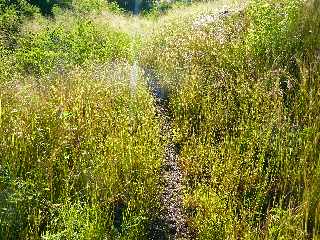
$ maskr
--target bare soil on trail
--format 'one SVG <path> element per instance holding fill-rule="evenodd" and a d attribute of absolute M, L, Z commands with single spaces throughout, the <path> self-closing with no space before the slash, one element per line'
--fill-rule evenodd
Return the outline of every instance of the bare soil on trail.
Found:
<path fill-rule="evenodd" d="M 168 106 L 168 92 L 159 84 L 155 74 L 150 70 L 146 70 L 146 76 L 148 80 L 150 90 L 154 96 L 158 117 L 163 118 L 163 124 L 161 130 L 161 136 L 166 143 L 164 161 L 162 167 L 161 175 L 163 179 L 164 190 L 163 190 L 161 199 L 163 208 L 162 215 L 162 221 L 165 225 L 166 232 L 164 236 L 157 236 L 156 239 L 190 239 L 185 215 L 183 210 L 182 193 L 183 189 L 182 180 L 182 175 L 181 170 L 178 164 L 178 156 L 179 150 L 173 141 L 173 136 L 170 113 Z"/>

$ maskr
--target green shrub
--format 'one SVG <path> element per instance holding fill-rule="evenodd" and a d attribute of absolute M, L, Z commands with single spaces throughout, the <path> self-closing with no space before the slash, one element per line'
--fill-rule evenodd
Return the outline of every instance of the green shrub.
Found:
<path fill-rule="evenodd" d="M 152 6 L 154 2 L 153 0 L 110 0 L 108 1 L 112 3 L 112 2 L 117 4 L 122 10 L 133 12 L 134 14 L 138 14 L 142 11 L 149 11 Z"/>
<path fill-rule="evenodd" d="M 88 13 L 93 11 L 100 12 L 105 9 L 107 9 L 109 5 L 108 5 L 107 1 L 99 0 L 74 0 L 72 5 L 74 10 L 75 10 L 81 13 Z"/>
<path fill-rule="evenodd" d="M 0 43 L 4 45 L 5 47 L 10 49 L 14 48 L 16 43 L 16 39 L 20 30 L 21 25 L 25 17 L 29 17 L 36 13 L 37 9 L 24 0 L 11 1 L 7 0 L 1 0 L 0 3 Z"/>
<path fill-rule="evenodd" d="M 72 0 L 28 0 L 28 2 L 34 6 L 38 7 L 43 15 L 51 15 L 53 14 L 52 9 L 53 11 L 54 6 L 58 6 L 62 8 L 65 8 L 70 7 Z"/>
<path fill-rule="evenodd" d="M 248 16 L 250 20 L 248 31 L 248 35 L 246 39 L 246 44 L 254 54 L 273 64 L 285 62 L 292 57 L 297 50 L 301 48 L 301 37 L 297 28 L 299 14 L 301 13 L 301 9 L 303 5 L 303 1 L 298 0 L 290 1 L 282 0 L 284 1 L 274 1 L 252 1 L 248 10 Z"/>
<path fill-rule="evenodd" d="M 90 61 L 103 62 L 108 62 L 114 60 L 131 60 L 130 37 L 124 33 L 122 33 L 105 26 L 100 26 L 89 20 L 76 19 L 69 28 L 59 24 L 51 26 L 35 33 L 29 33 L 19 39 L 19 47 L 16 52 L 17 63 L 19 68 L 29 73 L 42 74 L 46 74 L 53 70 L 66 68 L 73 65 L 82 65 Z"/>

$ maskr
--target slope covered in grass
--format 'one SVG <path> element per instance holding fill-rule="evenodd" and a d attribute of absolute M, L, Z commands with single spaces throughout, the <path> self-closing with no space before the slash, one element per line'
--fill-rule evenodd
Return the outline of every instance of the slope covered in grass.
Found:
<path fill-rule="evenodd" d="M 190 7 L 186 10 L 177 10 L 183 14 L 168 15 L 155 31 L 141 58 L 142 63 L 156 70 L 163 84 L 170 92 L 170 105 L 174 120 L 175 142 L 181 146 L 180 163 L 183 169 L 186 188 L 184 199 L 185 209 L 188 214 L 191 228 L 199 239 L 306 239 L 319 237 L 319 163 L 320 157 L 319 140 L 320 124 L 318 114 L 320 110 L 319 99 L 319 69 L 320 17 L 318 1 L 253 1 L 246 7 L 214 8 L 214 3 L 207 4 L 199 14 L 198 8 Z"/>
<path fill-rule="evenodd" d="M 1 86 L 1 210 L 1 235 L 4 239 L 36 238 L 44 234 L 47 238 L 88 239 L 116 236 L 118 226 L 114 224 L 114 218 L 121 218 L 122 226 L 123 235 L 133 234 L 141 237 L 147 234 L 143 227 L 151 216 L 148 212 L 150 208 L 157 209 L 158 182 L 157 173 L 161 163 L 162 149 L 158 136 L 159 124 L 155 117 L 153 102 L 144 84 L 139 85 L 135 97 L 131 96 L 129 87 L 128 66 L 117 67 L 113 66 L 99 66 L 90 72 L 77 69 L 64 75 L 41 80 L 41 86 L 37 85 L 37 81 L 15 82 Z M 123 209 L 118 211 L 121 216 L 114 216 L 117 208 Z"/>
<path fill-rule="evenodd" d="M 161 120 L 156 115 L 152 97 L 140 70 L 135 74 L 137 83 L 134 93 L 130 88 L 131 64 L 133 57 L 133 36 L 128 32 L 122 31 L 107 21 L 100 21 L 103 12 L 107 12 L 111 16 L 122 18 L 118 13 L 111 13 L 107 7 L 97 8 L 88 3 L 83 5 L 78 1 L 77 8 L 66 11 L 55 9 L 54 19 L 42 17 L 38 15 L 22 24 L 13 45 L 1 45 L 0 102 L 0 239 L 148 239 L 150 224 L 158 218 L 160 206 L 159 171 L 163 154 L 163 144 L 159 137 Z"/>
<path fill-rule="evenodd" d="M 154 72 L 162 87 L 169 92 L 168 114 L 172 122 L 173 140 L 179 152 L 178 162 L 183 174 L 183 205 L 190 239 L 318 239 L 320 234 L 320 184 L 320 118 L 319 84 L 320 76 L 320 3 L 316 0 L 246 1 L 235 3 L 231 1 L 217 1 L 176 6 L 164 13 L 153 12 L 151 16 L 132 16 L 101 0 L 74 0 L 68 9 L 52 8 L 53 17 L 42 17 L 38 10 L 26 5 L 22 9 L 19 4 L 7 9 L 0 0 L 0 19 L 5 19 L 0 26 L 0 239 L 152 239 L 156 236 L 166 239 L 171 235 L 161 221 L 162 210 L 163 178 L 161 174 L 167 141 L 161 132 L 163 121 L 155 109 L 155 100 L 150 92 L 144 71 Z M 139 68 L 132 67 L 133 62 L 138 62 Z M 131 84 L 137 80 L 136 90 Z"/>

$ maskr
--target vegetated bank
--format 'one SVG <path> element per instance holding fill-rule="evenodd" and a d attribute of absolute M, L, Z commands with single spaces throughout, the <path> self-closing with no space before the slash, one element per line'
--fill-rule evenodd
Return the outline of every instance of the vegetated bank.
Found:
<path fill-rule="evenodd" d="M 73 8 L 64 11 L 59 8 L 53 9 L 54 18 L 44 18 L 35 11 L 31 16 L 21 17 L 15 33 L 6 31 L 6 26 L 2 26 L 1 36 L 0 97 L 0 239 L 149 239 L 151 221 L 156 221 L 160 206 L 159 173 L 164 151 L 164 147 L 159 137 L 161 120 L 156 117 L 153 99 L 140 71 L 137 75 L 137 87 L 134 95 L 130 90 L 131 66 L 133 55 L 132 36 L 115 28 L 112 24 L 101 20 L 104 13 L 120 18 L 119 13 L 111 12 L 109 5 L 103 5 L 101 1 L 75 1 Z M 20 16 L 10 8 L 4 13 L 8 16 Z"/>
<path fill-rule="evenodd" d="M 184 175 L 184 183 L 187 189 L 184 195 L 184 205 L 188 215 L 189 227 L 199 239 L 313 239 L 319 238 L 320 148 L 319 89 L 320 71 L 320 8 L 319 1 L 252 1 L 244 7 L 240 5 L 230 8 L 212 8 L 213 3 L 221 6 L 226 3 L 222 1 L 174 11 L 163 18 L 149 43 L 148 47 L 141 55 L 142 62 L 157 71 L 163 84 L 170 92 L 170 105 L 174 120 L 175 142 L 181 146 L 180 162 Z"/>

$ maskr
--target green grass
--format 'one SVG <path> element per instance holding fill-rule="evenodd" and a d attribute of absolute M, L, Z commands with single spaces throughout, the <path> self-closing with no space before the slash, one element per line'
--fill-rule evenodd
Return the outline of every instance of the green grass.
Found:
<path fill-rule="evenodd" d="M 185 207 L 189 217 L 189 225 L 199 239 L 296 239 L 317 238 L 319 234 L 319 168 L 319 132 L 320 124 L 318 114 L 320 107 L 318 100 L 319 92 L 319 55 L 317 47 L 320 40 L 319 23 L 320 17 L 316 2 L 304 4 L 298 1 L 265 2 L 254 1 L 245 9 L 200 26 L 194 23 L 199 22 L 199 11 L 191 7 L 181 12 L 188 13 L 178 18 L 171 17 L 155 31 L 154 36 L 149 42 L 148 48 L 142 53 L 142 62 L 157 70 L 163 85 L 171 91 L 170 103 L 174 121 L 175 141 L 182 146 L 180 162 L 184 172 L 184 178 L 187 188 L 184 199 Z M 214 15 L 216 11 L 215 4 L 207 4 L 203 15 Z"/>
<path fill-rule="evenodd" d="M 128 82 L 130 70 L 129 66 L 123 64 L 110 66 L 93 66 L 92 71 L 77 69 L 62 76 L 55 76 L 50 79 L 41 79 L 41 86 L 33 79 L 23 82 L 13 82 L 1 86 L 0 134 L 1 138 L 1 235 L 4 239 L 29 238 L 36 238 L 44 234 L 49 239 L 82 239 L 108 237 L 113 238 L 118 234 L 113 225 L 113 207 L 123 204 L 125 208 L 121 235 L 146 236 L 147 222 L 153 217 L 150 212 L 151 207 L 156 212 L 159 207 L 158 171 L 161 163 L 163 147 L 158 137 L 160 124 L 156 117 L 152 98 L 143 82 L 139 83 L 136 95 L 131 96 Z"/>
<path fill-rule="evenodd" d="M 121 18 L 129 23 L 128 17 L 122 17 L 117 13 L 111 13 L 107 8 L 91 11 L 79 4 L 77 9 L 62 11 L 55 10 L 55 20 L 37 16 L 25 22 L 20 28 L 15 47 L 10 49 L 1 44 L 0 105 L 0 230 L 0 239 L 136 239 L 148 239 L 150 225 L 158 216 L 161 210 L 160 201 L 160 180 L 158 176 L 164 149 L 159 137 L 161 121 L 155 114 L 154 100 L 150 94 L 140 69 L 138 75 L 138 84 L 135 94 L 130 91 L 131 65 L 135 49 L 132 44 L 136 42 L 136 36 L 129 31 L 119 31 L 113 23 L 102 19 L 105 13 L 114 18 Z M 88 1 L 86 7 L 92 6 Z"/>
<path fill-rule="evenodd" d="M 79 0 L 68 10 L 53 8 L 54 18 L 45 18 L 34 13 L 33 18 L 10 19 L 18 26 L 13 32 L 0 31 L 0 239 L 150 239 L 151 224 L 160 220 L 162 187 L 161 170 L 166 140 L 161 137 L 161 118 L 157 116 L 154 101 L 143 75 L 142 67 L 155 70 L 163 87 L 168 89 L 170 96 L 169 105 L 173 123 L 174 142 L 181 146 L 179 161 L 183 174 L 183 202 L 189 228 L 195 239 L 318 239 L 320 234 L 320 146 L 319 90 L 320 72 L 320 22 L 319 1 L 255 1 L 234 4 L 230 1 L 218 1 L 177 6 L 155 17 L 128 16 L 112 6 L 96 0 Z M 138 84 L 135 94 L 130 90 L 131 66 L 136 57 L 139 62 Z M 219 14 L 223 9 L 230 9 L 227 14 Z"/>

